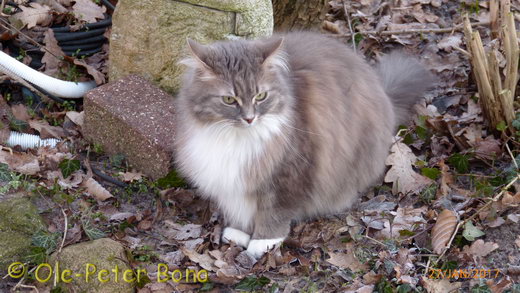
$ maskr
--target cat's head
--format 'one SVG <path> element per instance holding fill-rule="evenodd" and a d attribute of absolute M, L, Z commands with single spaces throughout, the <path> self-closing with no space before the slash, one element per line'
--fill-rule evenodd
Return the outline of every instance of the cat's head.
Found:
<path fill-rule="evenodd" d="M 186 106 L 184 111 L 190 111 L 193 117 L 203 123 L 210 124 L 221 122 L 238 127 L 250 127 L 275 115 L 285 115 L 292 105 L 291 90 L 287 77 L 289 69 L 283 47 L 283 38 L 272 38 L 264 40 L 250 41 L 241 40 L 237 41 L 219 42 L 209 45 L 203 45 L 188 39 L 188 48 L 191 56 L 180 61 L 190 69 L 185 75 L 180 97 Z"/>

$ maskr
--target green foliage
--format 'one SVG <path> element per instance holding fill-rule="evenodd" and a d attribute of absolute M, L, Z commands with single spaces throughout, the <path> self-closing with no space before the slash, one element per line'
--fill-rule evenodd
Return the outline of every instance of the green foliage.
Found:
<path fill-rule="evenodd" d="M 271 280 L 265 277 L 248 276 L 235 286 L 235 289 L 240 290 L 247 291 L 251 291 L 258 290 L 262 288 L 271 282 Z"/>
<path fill-rule="evenodd" d="M 440 269 L 445 270 L 451 270 L 456 269 L 458 265 L 456 261 L 446 261 L 441 265 Z"/>
<path fill-rule="evenodd" d="M 160 188 L 165 189 L 175 187 L 186 187 L 187 185 L 185 181 L 181 178 L 175 170 L 172 170 L 164 177 L 157 180 L 157 186 Z"/>
<path fill-rule="evenodd" d="M 472 293 L 490 293 L 492 292 L 489 288 L 484 282 L 482 279 L 479 279 L 479 283 L 472 287 L 471 290 Z"/>
<path fill-rule="evenodd" d="M 85 233 L 90 240 L 94 240 L 106 237 L 106 235 L 104 232 L 93 226 L 92 225 L 89 220 L 86 220 L 82 221 L 82 226 Z"/>
<path fill-rule="evenodd" d="M 505 121 L 502 121 L 498 123 L 496 127 L 497 130 L 501 132 L 505 131 L 507 129 L 507 125 L 506 125 Z"/>
<path fill-rule="evenodd" d="M 421 200 L 425 202 L 426 203 L 428 203 L 435 199 L 438 187 L 439 186 L 435 183 L 432 183 L 432 184 L 425 188 L 421 191 L 420 196 Z"/>
<path fill-rule="evenodd" d="M 9 125 L 10 129 L 15 130 L 13 131 L 23 132 L 29 128 L 29 124 L 26 122 L 22 120 L 19 120 L 13 117 L 10 117 L 9 120 Z"/>
<path fill-rule="evenodd" d="M 376 284 L 374 292 L 381 293 L 393 293 L 395 290 L 391 283 L 386 279 L 385 278 L 381 278 L 383 279 L 378 283 Z"/>
<path fill-rule="evenodd" d="M 50 233 L 46 231 L 39 231 L 33 235 L 32 239 L 32 243 L 34 246 L 44 248 L 47 254 L 51 253 L 55 250 L 60 239 L 60 233 Z"/>
<path fill-rule="evenodd" d="M 212 290 L 214 286 L 215 285 L 211 282 L 206 282 L 202 284 L 204 285 L 199 289 L 199 292 L 203 292 Z"/>
<path fill-rule="evenodd" d="M 80 161 L 78 160 L 71 160 L 65 159 L 60 162 L 59 167 L 61 171 L 64 178 L 66 178 L 70 176 L 71 174 L 80 169 Z"/>
<path fill-rule="evenodd" d="M 448 163 L 452 165 L 456 170 L 456 171 L 460 173 L 464 173 L 468 172 L 469 168 L 469 156 L 470 155 L 466 154 L 455 153 L 448 159 Z"/>
<path fill-rule="evenodd" d="M 29 252 L 23 256 L 23 261 L 28 263 L 31 264 L 37 265 L 38 264 L 44 263 L 47 257 L 47 253 L 45 248 L 37 246 L 33 246 L 29 247 Z"/>
<path fill-rule="evenodd" d="M 399 233 L 401 237 L 410 237 L 415 235 L 415 232 L 409 230 L 403 229 L 405 230 L 400 230 Z"/>
<path fill-rule="evenodd" d="M 122 168 L 125 159 L 125 155 L 123 154 L 116 154 L 112 156 L 110 156 L 110 163 L 112 167 L 117 168 Z"/>
<path fill-rule="evenodd" d="M 463 234 L 462 232 L 463 237 L 469 241 L 473 241 L 477 238 L 482 236 L 486 234 L 481 230 L 474 226 L 472 222 L 470 221 L 466 223 L 464 227 Z"/>
<path fill-rule="evenodd" d="M 407 293 L 412 292 L 414 291 L 410 284 L 404 283 L 406 284 L 399 285 L 397 288 L 397 293 Z"/>
<path fill-rule="evenodd" d="M 435 180 L 439 177 L 440 173 L 441 173 L 439 169 L 435 168 L 422 168 L 421 170 L 421 174 L 433 180 Z"/>

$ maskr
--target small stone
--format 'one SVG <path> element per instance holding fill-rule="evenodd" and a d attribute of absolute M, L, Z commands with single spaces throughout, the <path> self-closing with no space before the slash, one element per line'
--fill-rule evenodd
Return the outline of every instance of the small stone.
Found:
<path fill-rule="evenodd" d="M 101 144 L 105 152 L 110 155 L 123 154 L 128 161 L 130 165 L 153 179 L 164 177 L 170 170 L 172 160 L 174 137 L 173 128 L 174 118 L 173 97 L 153 85 L 143 78 L 135 75 L 131 75 L 123 79 L 102 86 L 88 92 L 85 97 L 84 104 L 84 110 L 85 114 L 83 130 L 84 137 L 92 143 Z"/>
<path fill-rule="evenodd" d="M 52 254 L 49 260 L 49 264 L 54 268 L 56 263 L 58 263 L 61 274 L 66 270 L 71 270 L 70 277 L 66 278 L 72 280 L 70 283 L 60 282 L 60 286 L 67 288 L 66 292 L 107 293 L 112 292 L 127 293 L 134 292 L 134 287 L 137 281 L 137 276 L 133 273 L 127 272 L 131 270 L 126 255 L 124 247 L 118 242 L 108 238 L 102 238 L 93 241 L 85 242 L 65 247 L 61 252 Z M 100 282 L 99 277 L 103 280 L 109 280 L 105 282 Z M 87 277 L 87 269 L 90 273 Z M 126 280 L 124 279 L 126 271 Z M 104 270 L 108 272 L 101 272 Z"/>

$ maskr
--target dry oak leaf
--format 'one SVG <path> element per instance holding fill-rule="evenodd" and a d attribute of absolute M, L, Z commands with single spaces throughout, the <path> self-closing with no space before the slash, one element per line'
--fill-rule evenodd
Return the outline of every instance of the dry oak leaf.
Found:
<path fill-rule="evenodd" d="M 97 200 L 104 201 L 114 196 L 95 180 L 93 178 L 89 178 L 82 184 L 87 188 L 87 192 L 96 198 Z"/>
<path fill-rule="evenodd" d="M 515 240 L 515 243 L 518 247 L 520 250 L 520 235 L 516 237 L 518 238 Z"/>
<path fill-rule="evenodd" d="M 104 13 L 106 12 L 106 8 L 104 6 L 100 6 L 96 4 L 90 0 L 76 0 L 73 6 L 73 12 L 77 19 L 85 21 L 91 23 L 97 22 L 97 19 L 104 19 Z"/>
<path fill-rule="evenodd" d="M 59 58 L 65 55 L 58 43 L 54 35 L 53 30 L 49 28 L 44 34 L 45 51 L 41 62 L 45 64 L 45 69 L 44 73 L 48 75 L 55 76 L 58 74 L 61 62 L 62 62 Z"/>
<path fill-rule="evenodd" d="M 401 231 L 405 230 L 412 231 L 416 230 L 422 224 L 427 223 L 423 216 L 427 211 L 427 207 L 425 206 L 420 208 L 404 208 L 398 207 L 397 212 L 392 212 L 389 214 L 395 214 L 395 217 L 391 223 L 387 218 L 384 222 L 384 229 L 379 232 L 383 237 L 388 238 L 399 236 Z"/>
<path fill-rule="evenodd" d="M 487 255 L 498 248 L 499 248 L 499 245 L 493 242 L 484 242 L 484 240 L 480 239 L 478 239 L 469 246 L 464 246 L 462 253 L 464 253 L 469 256 L 475 259 L 475 258 L 479 258 L 483 257 Z"/>
<path fill-rule="evenodd" d="M 431 236 L 432 238 L 432 245 L 434 253 L 441 254 L 446 247 L 458 223 L 458 218 L 456 212 L 449 210 L 445 209 L 438 215 L 436 223 L 433 228 Z"/>
<path fill-rule="evenodd" d="M 88 74 L 93 77 L 97 85 L 101 85 L 101 84 L 105 83 L 106 79 L 104 74 L 95 68 L 95 67 L 88 64 L 84 61 L 79 59 L 74 59 L 74 64 L 83 67 L 87 70 Z"/>
<path fill-rule="evenodd" d="M 386 174 L 384 181 L 388 183 L 392 182 L 393 184 L 392 190 L 394 194 L 401 193 L 417 192 L 434 181 L 417 173 L 413 170 L 412 165 L 418 160 L 409 147 L 405 144 L 397 140 L 391 147 L 391 153 L 384 162 L 391 167 Z"/>
<path fill-rule="evenodd" d="M 84 111 L 79 112 L 73 111 L 69 111 L 67 112 L 66 113 L 66 117 L 72 121 L 75 124 L 81 127 L 83 126 L 84 120 Z"/>
<path fill-rule="evenodd" d="M 61 127 L 48 125 L 50 124 L 47 121 L 43 120 L 29 120 L 28 122 L 30 127 L 38 131 L 39 132 L 42 139 L 49 138 L 62 138 L 66 137 L 65 130 Z"/>
<path fill-rule="evenodd" d="M 36 26 L 36 25 L 47 26 L 51 23 L 52 19 L 52 15 L 50 13 L 50 7 L 35 2 L 29 3 L 29 7 L 25 6 L 19 6 L 22 11 L 13 15 L 13 18 L 20 20 L 25 26 L 26 24 L 29 29 Z"/>

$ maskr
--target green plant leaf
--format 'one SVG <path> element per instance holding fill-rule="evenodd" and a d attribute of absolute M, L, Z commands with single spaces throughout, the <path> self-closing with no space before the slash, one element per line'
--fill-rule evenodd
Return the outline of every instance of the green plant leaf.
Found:
<path fill-rule="evenodd" d="M 433 168 L 422 168 L 421 170 L 421 174 L 433 180 L 435 180 L 439 177 L 440 173 L 441 173 L 439 169 Z"/>
<path fill-rule="evenodd" d="M 175 170 L 172 170 L 164 177 L 157 180 L 157 187 L 165 189 L 175 187 L 186 187 L 187 185 L 185 181 L 181 178 Z"/>
<path fill-rule="evenodd" d="M 64 160 L 60 162 L 59 167 L 61 171 L 64 178 L 66 178 L 70 176 L 71 174 L 80 169 L 80 161 L 78 160 L 72 160 L 64 159 Z"/>
<path fill-rule="evenodd" d="M 501 121 L 497 124 L 496 129 L 501 132 L 502 132 L 506 130 L 507 128 L 507 126 L 505 122 L 503 121 Z"/>
<path fill-rule="evenodd" d="M 239 290 L 250 291 L 258 290 L 260 289 L 271 282 L 271 280 L 267 278 L 262 276 L 263 277 L 258 278 L 255 276 L 249 276 L 245 278 L 242 281 L 236 285 L 235 289 Z"/>
<path fill-rule="evenodd" d="M 450 164 L 460 173 L 466 173 L 469 169 L 469 156 L 470 155 L 457 153 L 453 155 L 448 159 L 449 164 Z"/>
<path fill-rule="evenodd" d="M 485 233 L 473 225 L 471 221 L 467 223 L 466 223 L 464 227 L 464 230 L 462 234 L 464 238 L 465 238 L 469 241 L 474 241 L 476 237 L 477 238 L 482 236 L 486 234 Z"/>

